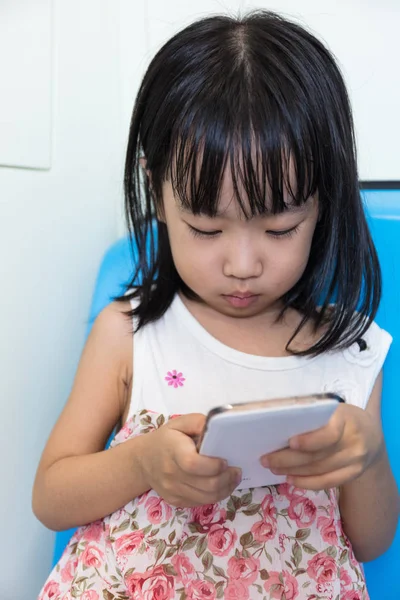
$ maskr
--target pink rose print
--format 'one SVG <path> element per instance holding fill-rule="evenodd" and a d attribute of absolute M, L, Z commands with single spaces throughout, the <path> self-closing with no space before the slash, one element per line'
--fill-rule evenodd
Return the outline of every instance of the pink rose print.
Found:
<path fill-rule="evenodd" d="M 211 526 L 208 535 L 208 547 L 211 553 L 217 556 L 226 556 L 230 552 L 236 541 L 237 535 L 235 531 L 231 531 L 226 527 L 217 524 Z"/>
<path fill-rule="evenodd" d="M 328 517 L 322 516 L 317 519 L 317 526 L 320 531 L 323 540 L 330 545 L 338 545 L 338 538 L 335 523 L 333 517 Z"/>
<path fill-rule="evenodd" d="M 98 600 L 100 599 L 99 595 L 96 591 L 92 590 L 87 590 L 80 596 L 80 600 Z"/>
<path fill-rule="evenodd" d="M 309 498 L 301 496 L 296 495 L 291 498 L 289 507 L 288 508 L 288 514 L 289 518 L 295 520 L 298 527 L 308 527 L 314 522 L 316 515 L 317 510 L 315 505 Z"/>
<path fill-rule="evenodd" d="M 122 439 L 127 440 L 132 434 L 134 430 L 132 426 L 131 427 L 131 423 L 127 422 L 121 429 L 118 434 Z"/>
<path fill-rule="evenodd" d="M 285 549 L 285 540 L 290 539 L 284 534 L 279 534 L 279 545 L 282 551 L 286 550 Z"/>
<path fill-rule="evenodd" d="M 148 491 L 144 493 L 138 498 L 137 502 L 138 506 L 139 506 L 147 501 L 148 497 L 150 497 L 151 496 L 153 492 L 152 490 L 148 490 Z"/>
<path fill-rule="evenodd" d="M 57 597 L 60 593 L 59 584 L 51 579 L 45 586 L 43 590 L 43 597 L 42 595 L 43 600 L 52 599 L 56 600 Z"/>
<path fill-rule="evenodd" d="M 256 542 L 263 543 L 271 539 L 275 536 L 277 528 L 275 521 L 265 520 L 267 521 L 259 521 L 255 523 L 251 529 L 251 532 Z"/>
<path fill-rule="evenodd" d="M 189 582 L 195 573 L 195 569 L 194 567 L 186 555 L 181 553 L 178 553 L 172 557 L 171 562 L 174 568 L 177 573 L 178 579 L 184 583 L 184 584 Z"/>
<path fill-rule="evenodd" d="M 174 597 L 174 580 L 173 576 L 167 575 L 162 566 L 159 566 L 150 571 L 143 573 L 134 573 L 125 578 L 129 596 L 133 598 L 139 598 L 142 600 L 172 600 Z"/>
<path fill-rule="evenodd" d="M 144 533 L 140 530 L 127 534 L 123 535 L 116 540 L 115 545 L 118 558 L 129 555 L 136 551 L 140 546 L 144 538 Z"/>
<path fill-rule="evenodd" d="M 304 496 L 304 492 L 300 489 L 294 486 L 287 483 L 282 483 L 277 486 L 277 490 L 279 495 L 281 495 L 285 497 L 289 500 L 291 500 L 293 496 Z"/>
<path fill-rule="evenodd" d="M 149 498 L 146 502 L 145 507 L 147 510 L 147 517 L 150 523 L 157 524 L 168 521 L 172 518 L 172 509 L 162 498 L 153 496 Z"/>
<path fill-rule="evenodd" d="M 340 570 L 340 574 L 341 592 L 346 591 L 352 586 L 352 580 L 348 572 L 345 568 L 341 567 Z"/>
<path fill-rule="evenodd" d="M 344 596 L 341 596 L 342 600 L 362 600 L 363 596 L 362 592 L 361 592 L 357 590 L 350 590 L 349 592 L 348 590 Z"/>
<path fill-rule="evenodd" d="M 333 598 L 333 584 L 331 583 L 320 583 L 318 584 L 317 585 L 317 590 L 319 594 L 323 594 L 324 596 L 328 596 L 329 598 Z"/>
<path fill-rule="evenodd" d="M 261 506 L 262 511 L 265 519 L 275 521 L 276 519 L 276 509 L 273 498 L 271 494 L 267 494 L 262 501 Z"/>
<path fill-rule="evenodd" d="M 234 580 L 229 583 L 225 589 L 223 597 L 227 600 L 247 600 L 250 598 L 249 593 L 249 587 L 243 582 L 239 580 Z"/>
<path fill-rule="evenodd" d="M 126 513 L 126 512 L 124 508 L 122 508 L 113 513 L 114 520 L 116 521 L 120 521 L 125 517 Z"/>
<path fill-rule="evenodd" d="M 187 596 L 188 600 L 216 600 L 216 591 L 214 586 L 210 582 L 198 580 L 194 580 L 196 581 L 191 581 L 189 585 L 185 589 Z"/>
<path fill-rule="evenodd" d="M 178 374 L 176 370 L 171 370 L 173 371 L 168 371 L 167 375 L 165 379 L 168 383 L 169 386 L 173 386 L 175 388 L 182 387 L 185 380 L 182 373 L 180 371 Z"/>
<path fill-rule="evenodd" d="M 97 542 L 99 542 L 101 538 L 103 531 L 103 521 L 97 520 L 86 527 L 83 533 L 82 540 Z"/>
<path fill-rule="evenodd" d="M 337 569 L 335 561 L 332 557 L 328 556 L 325 552 L 320 552 L 313 557 L 308 563 L 307 574 L 318 583 L 327 583 L 331 581 L 335 578 Z"/>
<path fill-rule="evenodd" d="M 61 579 L 63 583 L 70 583 L 74 577 L 75 576 L 75 572 L 78 564 L 78 558 L 74 558 L 69 560 L 61 570 L 60 572 L 61 576 Z"/>
<path fill-rule="evenodd" d="M 226 509 L 219 508 L 219 504 L 209 504 L 207 505 L 202 505 L 191 509 L 191 521 L 200 524 L 203 530 L 203 533 L 209 530 L 210 526 L 214 524 L 221 524 L 226 521 Z"/>
<path fill-rule="evenodd" d="M 260 565 L 259 559 L 251 556 L 247 558 L 234 556 L 229 559 L 228 564 L 228 568 L 227 572 L 229 576 L 232 580 L 236 580 L 240 579 L 244 583 L 249 586 L 254 583 L 258 576 L 258 572 Z"/>
<path fill-rule="evenodd" d="M 89 567 L 100 568 L 104 559 L 104 555 L 102 551 L 98 547 L 92 543 L 89 543 L 86 547 L 80 558 L 85 566 Z"/>
<path fill-rule="evenodd" d="M 287 600 L 294 600 L 299 597 L 298 594 L 298 582 L 289 572 L 284 570 L 280 573 L 276 571 L 272 571 L 269 573 L 270 577 L 264 584 L 265 591 L 270 592 L 270 598 L 272 599 L 283 600 L 284 597 Z"/>

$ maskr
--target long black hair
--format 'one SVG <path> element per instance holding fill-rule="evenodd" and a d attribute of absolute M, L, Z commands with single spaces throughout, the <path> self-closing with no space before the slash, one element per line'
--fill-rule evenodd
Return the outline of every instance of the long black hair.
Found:
<path fill-rule="evenodd" d="M 249 13 L 243 17 L 215 16 L 197 21 L 178 33 L 161 48 L 150 64 L 140 87 L 133 112 L 126 158 L 124 186 L 126 215 L 131 239 L 138 252 L 137 268 L 124 299 L 137 298 L 137 306 L 129 315 L 136 316 L 138 328 L 159 318 L 168 308 L 178 290 L 190 294 L 174 267 L 166 226 L 156 218 L 162 204 L 162 184 L 169 179 L 177 198 L 195 213 L 216 214 L 224 170 L 230 168 L 237 202 L 248 218 L 269 210 L 278 214 L 286 209 L 284 191 L 290 189 L 291 203 L 298 205 L 318 193 L 320 216 L 314 235 L 308 265 L 298 283 L 282 298 L 284 311 L 290 306 L 304 315 L 299 328 L 312 321 L 316 331 L 325 322 L 324 335 L 303 354 L 314 355 L 351 344 L 363 335 L 377 312 L 381 293 L 381 277 L 378 259 L 367 225 L 359 189 L 352 113 L 344 81 L 334 57 L 318 39 L 301 26 L 272 12 L 262 10 Z M 288 160 L 293 161 L 296 175 L 296 189 L 292 190 L 288 178 Z M 139 161 L 144 156 L 151 175 L 149 179 Z M 246 191 L 246 204 L 240 196 L 239 189 Z"/>

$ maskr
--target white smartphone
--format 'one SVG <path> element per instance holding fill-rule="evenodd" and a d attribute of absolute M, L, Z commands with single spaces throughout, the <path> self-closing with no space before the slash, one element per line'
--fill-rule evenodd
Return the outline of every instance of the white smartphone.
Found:
<path fill-rule="evenodd" d="M 242 480 L 236 489 L 244 489 L 278 484 L 285 481 L 285 476 L 276 475 L 260 464 L 260 456 L 288 447 L 290 438 L 294 436 L 313 431 L 326 425 L 340 403 L 345 402 L 339 395 L 329 393 L 311 395 L 227 405 L 214 408 L 208 414 L 203 432 L 197 443 L 199 454 L 226 459 L 229 466 L 242 468 Z"/>

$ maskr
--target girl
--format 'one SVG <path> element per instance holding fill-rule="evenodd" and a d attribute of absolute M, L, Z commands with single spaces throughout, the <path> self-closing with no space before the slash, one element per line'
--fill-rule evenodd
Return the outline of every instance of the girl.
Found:
<path fill-rule="evenodd" d="M 342 77 L 329 51 L 305 29 L 270 12 L 255 12 L 243 18 L 214 17 L 198 21 L 173 37 L 156 55 L 143 79 L 134 110 L 127 153 L 125 181 L 127 216 L 139 254 L 138 269 L 125 296 L 107 307 L 97 318 L 82 355 L 71 396 L 48 441 L 39 466 L 33 493 L 34 514 L 47 526 L 56 530 L 80 526 L 41 592 L 40 600 L 204 599 L 227 598 L 366 600 L 368 596 L 360 562 L 371 560 L 386 550 L 393 536 L 399 512 L 398 494 L 385 450 L 380 417 L 381 370 L 392 339 L 372 321 L 379 305 L 381 284 L 378 260 L 366 223 L 359 192 L 351 111 Z M 286 484 L 241 490 L 239 471 L 220 460 L 197 455 L 194 438 L 201 433 L 208 410 L 220 404 L 327 391 L 338 392 L 347 399 L 324 429 L 292 439 L 289 448 L 260 458 L 263 465 L 286 477 Z M 123 422 L 109 449 L 102 450 L 115 425 Z"/>

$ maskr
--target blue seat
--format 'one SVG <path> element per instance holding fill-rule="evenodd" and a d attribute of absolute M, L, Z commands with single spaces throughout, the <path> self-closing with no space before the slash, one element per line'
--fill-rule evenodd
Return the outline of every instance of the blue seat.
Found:
<path fill-rule="evenodd" d="M 388 450 L 396 480 L 400 483 L 400 436 L 397 431 L 400 421 L 400 403 L 398 399 L 399 384 L 398 369 L 400 360 L 400 191 L 367 191 L 363 193 L 366 204 L 366 209 L 371 230 L 380 258 L 384 284 L 382 301 L 377 318 L 378 323 L 393 335 L 394 341 L 385 366 L 385 372 L 383 396 L 383 423 Z M 111 300 L 113 296 L 123 292 L 125 283 L 129 280 L 136 257 L 131 254 L 127 240 L 123 239 L 113 245 L 106 253 L 100 268 L 94 292 L 88 327 L 88 333 L 96 316 Z M 398 596 L 398 586 L 394 576 L 400 555 L 400 526 L 394 542 L 391 547 L 383 556 L 365 565 L 366 576 L 371 600 L 392 600 Z M 57 533 L 54 557 L 54 562 L 57 562 L 73 531 L 73 530 Z"/>
<path fill-rule="evenodd" d="M 400 422 L 400 404 L 398 400 L 400 388 L 399 368 L 400 360 L 400 191 L 367 191 L 364 195 L 370 228 L 380 259 L 383 277 L 383 295 L 376 321 L 393 335 L 394 340 L 385 365 L 384 374 L 384 385 L 382 399 L 382 410 L 383 426 L 391 464 L 398 486 L 400 482 L 400 436 L 398 430 Z M 400 527 L 398 527 L 395 539 L 390 549 L 384 555 L 364 566 L 371 600 L 391 600 L 399 597 L 398 584 L 395 577 L 400 557 Z"/>

